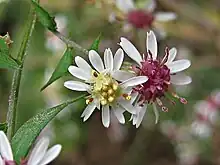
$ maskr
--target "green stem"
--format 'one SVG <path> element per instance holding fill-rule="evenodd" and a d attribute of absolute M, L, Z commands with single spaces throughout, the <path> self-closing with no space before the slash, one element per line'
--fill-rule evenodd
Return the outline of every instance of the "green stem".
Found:
<path fill-rule="evenodd" d="M 17 56 L 17 59 L 21 64 L 20 68 L 14 71 L 14 72 L 11 89 L 9 99 L 9 104 L 7 116 L 8 129 L 7 134 L 9 141 L 12 138 L 16 130 L 16 126 L 17 110 L 18 99 L 20 86 L 21 79 L 24 61 L 25 57 L 27 53 L 27 50 L 29 46 L 30 38 L 32 34 L 35 24 L 36 20 L 36 16 L 33 8 L 31 7 L 29 18 L 26 25 L 24 37 L 22 42 L 21 45 L 19 52 Z"/>
<path fill-rule="evenodd" d="M 51 32 L 55 33 L 53 34 L 55 35 L 59 38 L 70 47 L 72 47 L 76 50 L 77 50 L 87 55 L 88 55 L 88 50 L 85 49 L 73 41 L 67 38 L 59 32 L 57 31 L 53 32 L 52 30 Z"/>

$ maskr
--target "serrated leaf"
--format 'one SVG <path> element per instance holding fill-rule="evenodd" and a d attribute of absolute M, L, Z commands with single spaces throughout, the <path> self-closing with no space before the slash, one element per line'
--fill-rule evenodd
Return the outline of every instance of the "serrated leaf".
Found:
<path fill-rule="evenodd" d="M 13 69 L 18 69 L 19 67 L 18 63 L 11 57 L 9 55 L 9 48 L 5 40 L 5 39 L 0 37 L 0 68 Z"/>
<path fill-rule="evenodd" d="M 56 67 L 55 70 L 49 80 L 41 89 L 41 91 L 43 90 L 50 85 L 55 81 L 57 80 L 68 73 L 68 68 L 73 62 L 73 48 L 67 48 L 63 56 Z"/>
<path fill-rule="evenodd" d="M 7 123 L 0 123 L 0 130 L 5 132 L 6 134 L 7 131 L 7 127 L 8 129 Z"/>
<path fill-rule="evenodd" d="M 100 33 L 98 37 L 95 39 L 90 48 L 90 50 L 94 50 L 98 52 L 99 48 L 99 46 L 101 39 L 102 34 Z"/>
<path fill-rule="evenodd" d="M 17 163 L 19 162 L 21 158 L 25 158 L 31 146 L 42 130 L 59 112 L 69 105 L 79 100 L 84 97 L 85 97 L 85 95 L 81 95 L 81 96 L 71 101 L 66 102 L 55 107 L 48 109 L 44 109 L 44 110 L 40 112 L 35 116 L 30 119 L 20 127 L 12 139 L 12 143 L 11 141 L 13 152 L 14 158 Z"/>
<path fill-rule="evenodd" d="M 56 31 L 57 27 L 56 28 L 56 23 L 53 16 L 52 18 L 49 13 L 37 3 L 33 0 L 31 0 L 33 6 L 34 6 L 36 13 L 37 16 L 42 25 L 46 27 L 47 28 L 52 31 Z"/>

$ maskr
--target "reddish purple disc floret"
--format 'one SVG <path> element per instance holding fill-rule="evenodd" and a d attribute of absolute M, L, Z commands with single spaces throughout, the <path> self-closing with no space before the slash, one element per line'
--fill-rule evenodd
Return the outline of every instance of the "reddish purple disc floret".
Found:
<path fill-rule="evenodd" d="M 129 12 L 127 18 L 128 16 L 128 22 L 133 25 L 133 26 L 137 28 L 141 28 L 150 27 L 152 25 L 154 18 L 153 14 L 145 11 L 143 10 L 134 10 Z"/>
<path fill-rule="evenodd" d="M 141 68 L 136 67 L 134 68 L 137 73 L 138 71 L 138 75 L 144 75 L 148 77 L 149 78 L 148 81 L 141 85 L 135 88 L 134 90 L 139 92 L 140 96 L 140 102 L 145 103 L 143 102 L 148 102 L 148 103 L 152 101 L 154 102 L 156 99 L 161 97 L 165 95 L 163 94 L 168 91 L 169 84 L 170 80 L 170 72 L 169 68 L 165 65 L 161 64 L 158 60 L 149 59 L 142 62 L 140 63 L 142 64 Z"/>

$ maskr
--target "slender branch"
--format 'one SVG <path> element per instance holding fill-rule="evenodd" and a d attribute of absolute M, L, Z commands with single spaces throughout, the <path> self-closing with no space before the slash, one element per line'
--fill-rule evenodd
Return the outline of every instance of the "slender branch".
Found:
<path fill-rule="evenodd" d="M 12 138 L 16 130 L 16 126 L 17 110 L 18 99 L 22 72 L 25 56 L 27 54 L 27 50 L 29 46 L 30 38 L 32 34 L 35 24 L 36 20 L 36 16 L 33 8 L 31 7 L 29 18 L 25 29 L 25 32 L 23 40 L 18 54 L 17 56 L 17 60 L 21 62 L 21 64 L 20 69 L 15 70 L 14 72 L 11 89 L 9 99 L 9 104 L 7 116 L 8 129 L 7 134 L 9 141 Z"/>
<path fill-rule="evenodd" d="M 57 31 L 53 32 L 54 31 L 50 31 L 52 32 L 59 38 L 65 43 L 69 46 L 72 47 L 77 50 L 87 55 L 88 55 L 88 50 L 85 49 L 73 41 L 67 38 L 59 32 Z"/>

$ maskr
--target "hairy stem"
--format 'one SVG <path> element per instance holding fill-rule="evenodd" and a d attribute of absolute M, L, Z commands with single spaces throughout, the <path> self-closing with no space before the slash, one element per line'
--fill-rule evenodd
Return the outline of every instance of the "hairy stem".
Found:
<path fill-rule="evenodd" d="M 59 38 L 70 47 L 73 47 L 74 49 L 79 51 L 87 55 L 88 55 L 88 50 L 85 49 L 73 41 L 67 38 L 59 32 L 57 31 L 54 32 L 52 31 L 55 35 Z"/>
<path fill-rule="evenodd" d="M 25 57 L 27 53 L 28 45 L 29 47 L 30 38 L 32 34 L 35 24 L 36 20 L 36 16 L 33 8 L 31 7 L 29 18 L 26 25 L 24 37 L 22 42 L 21 45 L 19 52 L 17 56 L 17 59 L 21 64 L 20 68 L 14 71 L 14 72 L 11 89 L 9 99 L 9 104 L 7 116 L 8 129 L 7 134 L 9 141 L 12 138 L 16 130 L 16 126 L 17 110 L 18 99 L 20 86 L 21 79 L 23 66 Z"/>

